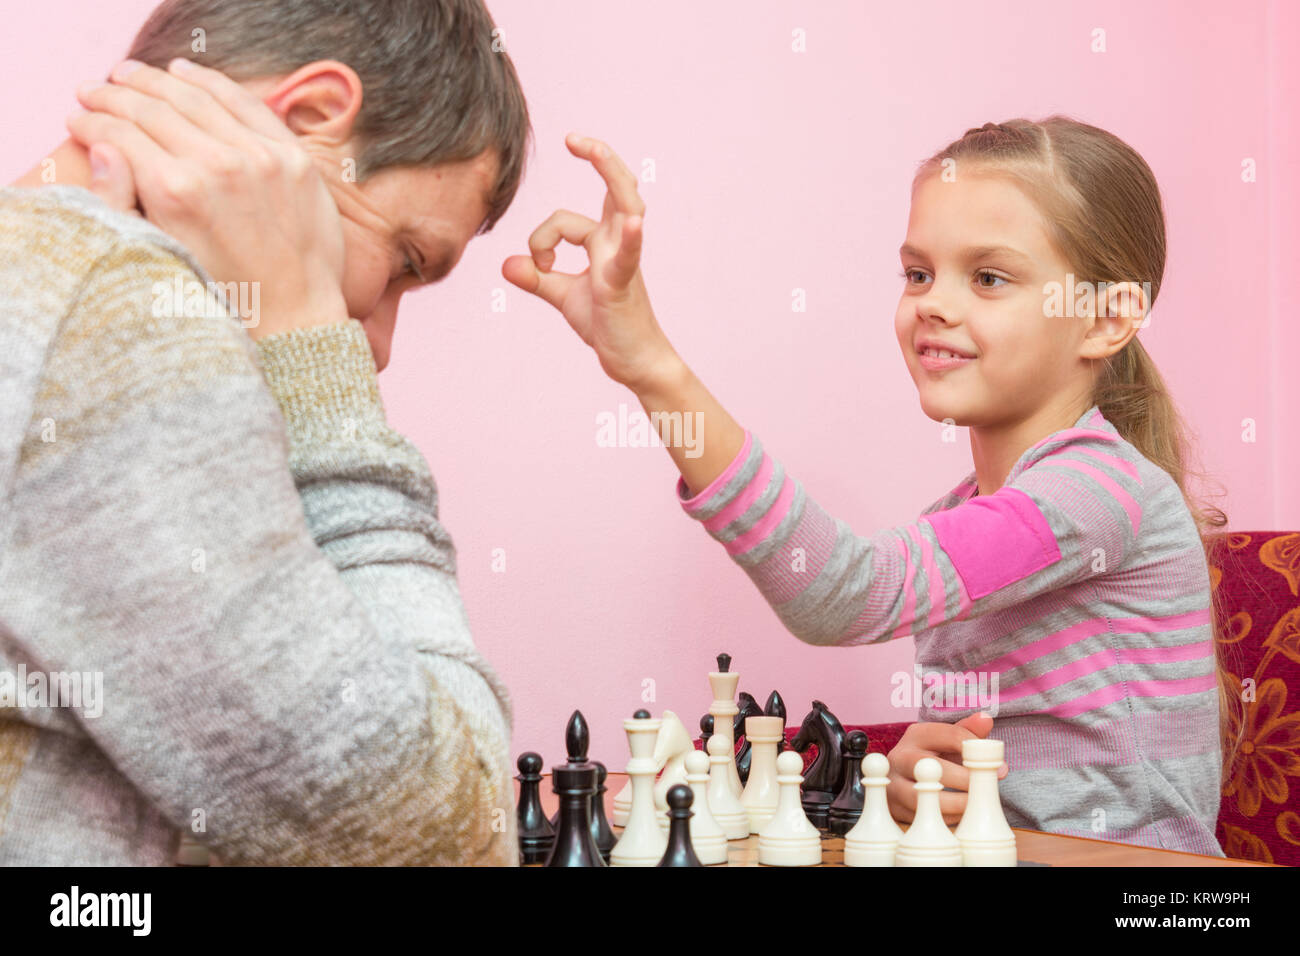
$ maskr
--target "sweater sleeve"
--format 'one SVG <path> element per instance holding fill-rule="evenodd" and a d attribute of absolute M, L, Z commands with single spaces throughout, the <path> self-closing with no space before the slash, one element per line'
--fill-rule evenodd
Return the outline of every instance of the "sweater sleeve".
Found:
<path fill-rule="evenodd" d="M 349 321 L 285 336 L 258 353 L 236 321 L 223 315 L 159 317 L 153 289 L 196 274 L 172 254 L 150 243 L 119 241 L 93 269 L 59 330 L 41 399 L 59 425 L 57 443 L 24 443 L 24 513 L 17 518 L 12 542 L 27 562 L 8 615 L 23 654 L 51 670 L 102 673 L 104 699 L 100 714 L 77 716 L 77 724 L 141 793 L 179 829 L 191 830 L 227 864 L 515 864 L 518 858 L 508 757 L 509 701 L 497 679 L 473 649 L 456 585 L 453 549 L 437 517 L 435 487 L 419 453 L 385 427 L 360 327 Z"/>
<path fill-rule="evenodd" d="M 509 743 L 513 720 L 510 693 L 474 644 L 456 575 L 456 552 L 452 539 L 439 520 L 437 485 L 421 452 L 387 424 L 372 353 L 360 322 L 352 320 L 264 337 L 257 343 L 264 374 L 285 418 L 289 443 L 288 463 L 302 503 L 308 531 L 378 627 L 409 644 L 433 681 L 460 706 L 468 740 L 498 780 L 510 778 Z"/>
<path fill-rule="evenodd" d="M 971 498 L 951 508 L 930 512 L 915 522 L 861 537 L 819 507 L 750 432 L 739 454 L 713 483 L 693 498 L 680 478 L 676 489 L 680 505 L 710 533 L 742 567 L 792 634 L 813 645 L 852 645 L 884 641 L 1010 607 L 1035 596 L 1120 566 L 1135 544 L 1141 520 L 1139 476 L 1133 463 L 1118 453 L 1114 438 L 1106 433 L 1079 429 L 1065 440 L 1044 446 L 1025 470 L 992 495 Z"/>

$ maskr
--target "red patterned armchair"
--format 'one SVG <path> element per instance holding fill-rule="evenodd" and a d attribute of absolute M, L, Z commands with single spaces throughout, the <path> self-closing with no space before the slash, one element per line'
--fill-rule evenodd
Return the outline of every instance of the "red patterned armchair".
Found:
<path fill-rule="evenodd" d="M 1238 752 L 1223 785 L 1217 836 L 1228 857 L 1293 866 L 1300 865 L 1300 784 L 1292 792 L 1291 779 L 1300 777 L 1300 533 L 1271 531 L 1230 533 L 1216 547 L 1211 565 L 1211 582 L 1222 605 L 1227 667 L 1235 687 L 1243 687 L 1244 717 L 1233 721 L 1231 737 L 1241 736 Z M 845 727 L 846 731 L 861 730 L 868 734 L 871 752 L 889 753 L 909 724 L 904 722 Z M 815 754 L 815 747 L 805 754 L 805 770 Z"/>

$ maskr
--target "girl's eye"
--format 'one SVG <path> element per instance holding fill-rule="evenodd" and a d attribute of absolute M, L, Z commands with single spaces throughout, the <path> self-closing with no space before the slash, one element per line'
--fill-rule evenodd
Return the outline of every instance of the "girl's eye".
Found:
<path fill-rule="evenodd" d="M 910 282 L 924 282 L 926 278 L 926 274 L 922 271 L 917 269 L 911 269 L 900 272 L 899 276 Z"/>
<path fill-rule="evenodd" d="M 995 280 L 1004 284 L 1007 280 L 1004 278 L 986 270 L 977 273 L 977 280 L 990 279 Z M 998 286 L 994 284 L 987 284 L 980 280 L 980 287 L 988 289 L 997 288 Z"/>

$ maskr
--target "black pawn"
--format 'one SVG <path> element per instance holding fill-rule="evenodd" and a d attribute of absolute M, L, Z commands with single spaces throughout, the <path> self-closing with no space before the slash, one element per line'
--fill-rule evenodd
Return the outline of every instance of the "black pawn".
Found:
<path fill-rule="evenodd" d="M 633 713 L 633 719 L 648 719 L 652 716 L 648 710 L 640 709 Z"/>
<path fill-rule="evenodd" d="M 669 789 L 666 798 L 670 820 L 668 841 L 666 850 L 657 867 L 703 867 L 692 846 L 689 833 L 689 821 L 693 814 L 691 807 L 693 800 L 693 791 L 687 786 L 679 784 Z"/>
<path fill-rule="evenodd" d="M 853 731 L 847 735 L 843 757 L 844 766 L 842 787 L 828 810 L 828 831 L 836 835 L 844 835 L 854 826 L 860 817 L 864 806 L 865 794 L 862 784 L 861 763 L 867 752 L 868 737 L 863 731 Z"/>
<path fill-rule="evenodd" d="M 592 763 L 553 766 L 552 773 L 554 791 L 560 799 L 559 825 L 551 851 L 544 864 L 548 867 L 602 867 L 606 865 L 592 836 L 591 799 L 597 788 L 597 767 Z"/>
<path fill-rule="evenodd" d="M 617 841 L 608 821 L 604 807 L 604 795 L 608 789 L 605 784 L 607 777 L 607 769 L 603 763 L 597 761 L 593 763 L 597 770 L 597 788 L 591 802 L 591 811 L 592 821 L 591 826 L 592 836 L 603 860 L 608 863 L 612 849 Z"/>
<path fill-rule="evenodd" d="M 589 731 L 585 718 L 579 710 L 575 710 L 571 716 L 566 727 L 566 741 L 567 765 L 578 765 L 587 763 L 587 751 L 589 744 Z M 553 828 L 558 829 L 560 813 L 558 809 L 549 821 Z"/>
<path fill-rule="evenodd" d="M 714 717 L 710 714 L 706 714 L 701 718 L 699 723 L 701 731 L 700 740 L 702 750 L 707 754 L 707 747 L 708 739 L 712 736 L 714 729 Z"/>
<path fill-rule="evenodd" d="M 777 753 L 782 753 L 786 746 L 784 730 L 787 714 L 783 699 L 777 690 L 773 690 L 769 696 L 764 707 L 764 716 L 779 716 L 782 720 L 783 732 L 777 746 Z"/>
<path fill-rule="evenodd" d="M 542 811 L 540 797 L 540 785 L 543 761 L 540 755 L 534 752 L 525 752 L 517 759 L 517 766 L 520 772 L 516 779 L 520 781 L 520 795 L 517 807 L 517 818 L 521 860 L 524 865 L 544 862 L 554 842 L 555 830 Z"/>

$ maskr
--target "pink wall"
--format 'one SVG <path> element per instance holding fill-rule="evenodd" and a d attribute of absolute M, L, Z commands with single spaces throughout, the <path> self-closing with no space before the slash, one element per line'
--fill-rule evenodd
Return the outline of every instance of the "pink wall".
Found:
<path fill-rule="evenodd" d="M 1223 504 L 1235 529 L 1300 527 L 1297 366 L 1300 330 L 1283 295 L 1298 258 L 1300 69 L 1292 56 L 1300 39 L 1300 9 L 1285 0 L 1050 3 L 822 3 L 797 7 L 772 0 L 612 3 L 595 0 L 496 0 L 490 3 L 529 95 L 539 147 L 516 204 L 491 235 L 475 241 L 449 280 L 406 301 L 383 388 L 393 422 L 426 453 L 441 487 L 444 518 L 458 544 L 464 594 L 479 643 L 516 694 L 515 748 L 562 759 L 564 719 L 579 706 L 592 722 L 594 756 L 621 767 L 627 755 L 618 720 L 643 704 L 643 681 L 654 681 L 653 710 L 674 709 L 693 727 L 710 702 L 705 674 L 719 649 L 731 651 L 744 688 L 761 698 L 778 686 L 798 718 L 816 696 L 850 723 L 914 718 L 889 706 L 890 674 L 911 668 L 911 640 L 868 649 L 812 649 L 787 634 L 742 573 L 673 500 L 674 471 L 663 450 L 597 448 L 595 416 L 635 400 L 607 379 L 558 314 L 511 287 L 499 276 L 503 258 L 525 250 L 527 233 L 557 206 L 598 214 L 602 192 L 595 174 L 567 154 L 561 139 L 569 129 L 606 138 L 636 170 L 653 159 L 658 180 L 641 186 L 649 207 L 644 269 L 659 320 L 709 386 L 828 510 L 864 534 L 909 520 L 972 467 L 964 433 L 951 445 L 921 412 L 891 329 L 913 165 L 972 125 L 1061 111 L 1113 130 L 1145 155 L 1163 187 L 1171 235 L 1168 271 L 1151 326 L 1141 333 L 1200 438 L 1204 466 L 1230 490 Z M 10 15 L 0 45 L 9 81 L 0 94 L 4 182 L 18 176 L 60 138 L 75 84 L 109 69 L 152 4 L 146 0 L 47 0 Z M 790 312 L 792 288 L 807 289 L 808 312 Z M 1241 182 L 1241 161 L 1256 159 L 1258 182 Z M 1105 29 L 1107 53 L 1090 52 L 1093 28 Z M 1242 443 L 1242 419 L 1257 421 L 1258 442 Z M 807 53 L 791 52 L 794 29 L 806 30 Z M 491 570 L 496 548 L 505 549 L 505 572 Z M 491 310 L 497 290 L 505 290 L 506 312 Z M 560 269 L 579 261 L 566 249 Z"/>

